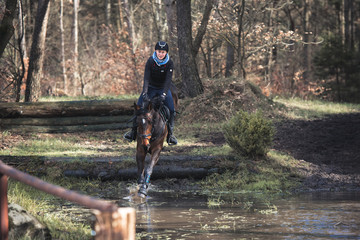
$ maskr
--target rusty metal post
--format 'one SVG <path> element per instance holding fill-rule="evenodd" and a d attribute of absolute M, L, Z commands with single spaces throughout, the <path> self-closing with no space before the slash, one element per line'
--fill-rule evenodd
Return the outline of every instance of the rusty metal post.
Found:
<path fill-rule="evenodd" d="M 1 240 L 8 240 L 8 230 L 9 232 L 8 225 L 9 225 L 8 220 L 8 202 L 7 195 L 8 181 L 8 177 L 5 175 L 0 173 L 0 220 Z"/>

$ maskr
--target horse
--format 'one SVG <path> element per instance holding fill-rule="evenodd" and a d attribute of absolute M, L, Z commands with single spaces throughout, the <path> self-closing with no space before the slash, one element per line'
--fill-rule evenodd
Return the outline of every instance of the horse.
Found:
<path fill-rule="evenodd" d="M 163 148 L 164 141 L 168 133 L 167 118 L 169 114 L 167 107 L 162 105 L 159 96 L 156 96 L 146 103 L 145 101 L 143 107 L 134 104 L 137 121 L 137 135 L 136 139 L 137 143 L 136 150 L 136 157 L 137 167 L 138 183 L 140 187 L 138 191 L 138 196 L 142 198 L 146 198 L 150 180 L 150 178 L 154 167 L 157 163 L 161 152 Z M 173 97 L 175 109 L 177 109 L 178 101 L 176 90 L 171 89 Z M 150 162 L 145 169 L 145 159 L 147 154 L 150 154 Z"/>

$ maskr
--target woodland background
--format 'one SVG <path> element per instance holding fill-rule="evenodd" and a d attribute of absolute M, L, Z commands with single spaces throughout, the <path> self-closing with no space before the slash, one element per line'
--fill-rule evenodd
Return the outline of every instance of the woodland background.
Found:
<path fill-rule="evenodd" d="M 331 100 L 360 102 L 360 0 L 218 0 L 199 1 L 181 0 L 95 0 L 88 1 L 72 0 L 0 0 L 0 101 L 38 101 L 40 96 L 52 95 L 57 96 L 95 96 L 129 94 L 139 94 L 142 88 L 144 64 L 153 51 L 155 43 L 160 40 L 166 40 L 170 46 L 170 55 L 175 63 L 174 81 L 180 89 L 183 96 L 190 97 L 196 96 L 204 91 L 201 79 L 214 78 L 221 82 L 224 77 L 249 80 L 259 85 L 265 95 L 299 96 L 303 98 L 318 97 Z"/>

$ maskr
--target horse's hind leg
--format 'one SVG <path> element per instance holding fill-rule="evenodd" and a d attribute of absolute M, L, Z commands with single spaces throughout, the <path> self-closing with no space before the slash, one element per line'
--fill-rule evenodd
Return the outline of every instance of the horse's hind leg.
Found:
<path fill-rule="evenodd" d="M 161 150 L 161 149 L 154 151 L 151 156 L 151 160 L 149 164 L 146 169 L 145 174 L 144 181 L 139 190 L 138 195 L 141 197 L 146 197 L 150 181 L 150 178 L 153 171 L 153 169 L 157 162 L 158 161 Z"/>

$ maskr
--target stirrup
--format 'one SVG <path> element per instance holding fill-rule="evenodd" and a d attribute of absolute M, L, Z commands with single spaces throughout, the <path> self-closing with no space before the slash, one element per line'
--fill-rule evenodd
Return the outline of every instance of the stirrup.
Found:
<path fill-rule="evenodd" d="M 176 145 L 177 145 L 178 142 L 176 138 L 172 135 L 171 136 L 170 135 L 167 141 L 167 142 L 169 146 Z"/>

